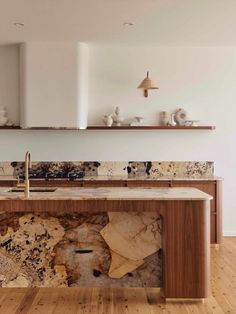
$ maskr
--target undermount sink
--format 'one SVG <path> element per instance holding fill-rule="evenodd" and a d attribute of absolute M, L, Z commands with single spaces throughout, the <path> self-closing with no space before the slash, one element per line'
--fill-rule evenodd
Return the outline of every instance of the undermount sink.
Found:
<path fill-rule="evenodd" d="M 30 190 L 29 191 L 33 193 L 35 192 L 36 193 L 44 193 L 55 192 L 56 190 L 56 188 L 30 188 Z M 24 188 L 13 188 L 9 190 L 7 191 L 9 192 L 24 192 Z"/>

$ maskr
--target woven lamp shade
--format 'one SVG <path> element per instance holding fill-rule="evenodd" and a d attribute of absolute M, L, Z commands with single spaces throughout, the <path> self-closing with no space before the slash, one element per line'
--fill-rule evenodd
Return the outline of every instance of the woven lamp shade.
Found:
<path fill-rule="evenodd" d="M 138 87 L 139 88 L 143 89 L 144 91 L 144 96 L 147 97 L 148 97 L 148 90 L 151 89 L 156 89 L 160 88 L 154 83 L 154 81 L 149 78 L 149 72 L 147 72 L 147 77 L 142 81 Z"/>

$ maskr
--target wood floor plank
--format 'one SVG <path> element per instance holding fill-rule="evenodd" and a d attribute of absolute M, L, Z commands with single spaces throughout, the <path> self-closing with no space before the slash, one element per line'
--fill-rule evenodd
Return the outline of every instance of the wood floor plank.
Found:
<path fill-rule="evenodd" d="M 34 288 L 32 289 L 27 289 L 27 291 L 24 296 L 19 305 L 19 306 L 16 311 L 15 314 L 27 313 L 31 307 L 32 304 L 39 290 L 38 288 Z"/>
<path fill-rule="evenodd" d="M 5 296 L 2 301 L 0 305 L 0 314 L 15 314 L 21 302 L 25 297 L 25 296 L 28 292 L 28 289 L 21 289 L 5 288 L 1 288 L 4 289 L 6 291 Z"/>
<path fill-rule="evenodd" d="M 55 313 L 54 310 L 56 307 L 58 301 L 63 293 L 63 291 L 59 288 L 57 289 L 43 288 L 38 290 L 38 292 L 28 312 L 23 313 L 26 314 L 27 313 L 34 314 L 51 314 Z"/>
<path fill-rule="evenodd" d="M 117 289 L 99 288 L 39 288 L 35 289 L 15 288 L 4 288 L 0 289 L 0 314 L 236 314 L 236 237 L 224 238 L 224 242 L 218 251 L 212 247 L 211 252 L 212 278 L 211 276 L 212 290 L 212 296 L 203 303 L 199 302 L 181 302 L 165 303 L 165 302 L 159 289 L 153 289 L 149 288 L 145 289 L 121 288 Z"/>

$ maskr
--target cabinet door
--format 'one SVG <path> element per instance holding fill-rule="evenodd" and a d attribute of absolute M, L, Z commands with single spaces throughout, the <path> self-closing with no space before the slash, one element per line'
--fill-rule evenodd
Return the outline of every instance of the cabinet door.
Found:
<path fill-rule="evenodd" d="M 216 200 L 216 182 L 214 181 L 172 181 L 172 187 L 191 187 L 196 188 L 212 196 L 213 196 L 213 201 L 212 199 L 210 205 L 211 213 L 211 243 L 216 243 L 217 241 L 217 227 L 216 223 L 217 219 Z"/>

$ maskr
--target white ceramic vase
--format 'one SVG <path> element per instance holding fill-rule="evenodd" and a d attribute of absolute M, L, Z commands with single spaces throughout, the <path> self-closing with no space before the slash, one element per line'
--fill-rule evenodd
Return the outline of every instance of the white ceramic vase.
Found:
<path fill-rule="evenodd" d="M 175 114 L 174 118 L 178 125 L 183 126 L 185 125 L 185 121 L 187 120 L 187 112 L 183 109 L 182 108 L 178 109 L 175 113 Z"/>
<path fill-rule="evenodd" d="M 103 120 L 106 126 L 111 127 L 113 123 L 113 121 L 112 114 L 108 115 L 105 115 Z"/>
<path fill-rule="evenodd" d="M 121 126 L 121 124 L 124 120 L 125 119 L 121 116 L 120 112 L 120 108 L 117 106 L 115 109 L 115 111 L 113 115 L 113 119 L 117 126 Z"/>
<path fill-rule="evenodd" d="M 173 127 L 176 126 L 177 123 L 175 121 L 175 114 L 171 114 L 171 119 L 170 117 L 169 125 Z"/>
<path fill-rule="evenodd" d="M 0 126 L 2 126 L 6 125 L 6 124 L 8 121 L 8 119 L 6 115 L 6 111 L 5 107 L 0 106 Z"/>

